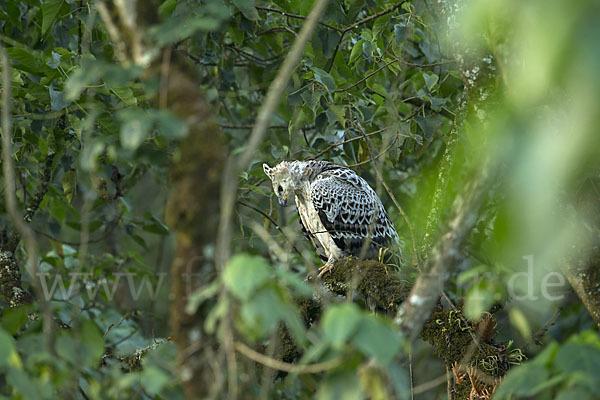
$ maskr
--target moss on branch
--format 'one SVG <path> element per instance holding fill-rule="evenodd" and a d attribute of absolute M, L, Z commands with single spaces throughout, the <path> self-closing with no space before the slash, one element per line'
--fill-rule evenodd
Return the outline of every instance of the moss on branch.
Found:
<path fill-rule="evenodd" d="M 525 358 L 519 348 L 510 349 L 506 343 L 495 343 L 493 339 L 496 332 L 496 323 L 493 316 L 487 312 L 480 321 L 469 321 L 462 314 L 461 308 L 445 308 L 438 302 L 433 313 L 425 324 L 420 337 L 433 346 L 433 353 L 451 369 L 454 382 L 453 391 L 456 399 L 467 399 L 472 395 L 484 396 L 493 392 L 500 379 L 508 370 L 511 364 L 518 364 Z M 367 304 L 372 305 L 388 314 L 395 315 L 402 302 L 408 297 L 412 284 L 399 276 L 396 269 L 374 260 L 361 260 L 349 258 L 338 261 L 334 269 L 322 277 L 323 284 L 333 293 L 340 295 L 347 295 L 355 290 L 365 299 Z M 292 362 L 300 358 L 302 352 L 295 345 L 289 332 L 283 327 L 280 332 L 280 346 L 277 357 L 287 362 Z M 302 298 L 296 301 L 307 326 L 318 320 L 322 314 L 319 302 L 313 299 Z"/>

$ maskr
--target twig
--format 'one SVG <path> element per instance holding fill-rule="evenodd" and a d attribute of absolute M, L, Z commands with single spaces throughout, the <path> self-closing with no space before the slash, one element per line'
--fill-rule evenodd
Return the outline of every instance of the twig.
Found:
<path fill-rule="evenodd" d="M 82 23 L 81 19 L 79 19 L 77 27 L 77 53 L 80 57 L 82 54 Z M 79 0 L 79 8 L 83 10 L 83 0 Z"/>
<path fill-rule="evenodd" d="M 292 241 L 288 237 L 275 220 L 274 220 L 268 215 L 261 210 L 255 207 L 240 200 L 238 200 L 238 204 L 253 210 L 257 212 L 270 221 L 275 227 L 284 237 L 288 243 L 292 246 L 293 250 L 299 255 L 302 256 L 301 252 L 297 249 Z"/>
<path fill-rule="evenodd" d="M 297 37 L 298 35 L 295 31 L 287 27 L 274 27 L 261 32 L 260 32 L 255 35 L 256 37 L 267 34 L 275 32 L 286 32 L 292 34 Z"/>
<path fill-rule="evenodd" d="M 392 64 L 396 62 L 398 62 L 398 58 L 388 62 L 374 71 L 370 73 L 363 78 L 349 86 L 345 88 L 341 89 L 336 89 L 334 92 L 338 93 L 347 91 L 355 87 L 361 83 L 365 81 L 380 71 Z"/>
<path fill-rule="evenodd" d="M 251 130 L 255 127 L 254 126 L 253 124 L 241 125 L 229 125 L 219 124 L 219 126 L 223 129 L 238 129 Z M 269 129 L 288 129 L 288 125 L 272 125 L 267 128 Z"/>
<path fill-rule="evenodd" d="M 420 394 L 430 390 L 440 385 L 446 381 L 446 374 L 444 374 L 436 378 L 418 385 L 414 388 L 414 393 L 416 394 Z"/>
<path fill-rule="evenodd" d="M 282 56 L 280 55 L 279 55 L 272 57 L 268 59 L 263 59 L 243 50 L 232 45 L 226 45 L 226 47 L 241 55 L 243 57 L 254 62 L 265 65 L 278 59 Z"/>
<path fill-rule="evenodd" d="M 408 352 L 409 372 L 410 393 L 410 400 L 414 400 L 414 396 L 415 392 L 414 383 L 413 366 L 412 347 L 409 347 Z"/>
<path fill-rule="evenodd" d="M 403 5 L 406 1 L 401 1 L 393 6 L 372 15 L 364 18 L 355 23 L 349 25 L 343 28 L 342 32 L 346 32 L 356 28 L 361 25 L 366 23 L 372 20 L 392 12 Z"/>
<path fill-rule="evenodd" d="M 454 400 L 454 387 L 455 387 L 453 375 L 450 368 L 448 364 L 446 364 L 446 374 L 447 388 L 447 392 L 448 400 Z"/>
<path fill-rule="evenodd" d="M 558 317 L 562 311 L 563 307 L 557 307 L 552 316 L 539 330 L 532 335 L 532 342 L 538 345 L 542 345 L 541 339 L 555 322 Z M 528 345 L 523 346 L 523 350 L 527 350 Z"/>
<path fill-rule="evenodd" d="M 347 167 L 352 168 L 364 165 L 377 160 L 391 150 L 398 140 L 399 134 L 397 133 L 394 137 L 394 138 L 386 148 L 381 151 L 372 158 L 370 158 L 360 162 L 348 165 L 347 166 Z"/>
<path fill-rule="evenodd" d="M 269 368 L 295 374 L 314 374 L 333 369 L 343 364 L 343 360 L 340 358 L 319 363 L 304 365 L 298 365 L 285 362 L 268 357 L 252 349 L 243 343 L 236 341 L 235 344 L 235 349 L 248 358 Z"/>
<path fill-rule="evenodd" d="M 172 46 L 168 46 L 163 49 L 162 60 L 160 70 L 160 88 L 158 98 L 159 96 L 159 109 L 167 109 L 168 100 L 167 96 L 169 83 L 168 84 L 170 66 L 172 53 Z"/>
<path fill-rule="evenodd" d="M 330 145 L 325 149 L 315 155 L 307 159 L 312 160 L 313 160 L 318 158 L 324 154 L 335 148 L 335 147 L 343 145 L 363 138 L 363 136 L 357 136 L 343 141 L 342 142 L 334 143 Z M 391 128 L 391 126 L 390 126 L 368 133 L 364 134 L 368 137 L 382 132 L 386 130 Z"/>
<path fill-rule="evenodd" d="M 56 242 L 67 245 L 72 246 L 82 246 L 84 243 L 80 241 L 79 242 L 69 241 L 57 238 L 49 234 L 39 230 L 33 228 L 34 232 Z M 100 237 L 92 240 L 88 240 L 87 243 L 88 244 L 98 243 L 106 239 L 110 233 L 119 223 L 114 223 L 111 228 L 107 229 L 104 234 Z"/>
<path fill-rule="evenodd" d="M 308 17 L 300 15 L 288 13 L 284 11 L 277 9 L 269 7 L 259 6 L 254 7 L 258 10 L 264 11 L 273 12 L 277 13 L 289 18 L 300 19 L 304 20 L 308 18 Z M 342 28 L 337 27 L 333 25 L 322 22 L 318 22 L 320 23 L 318 24 L 337 31 L 342 33 Z"/>
<path fill-rule="evenodd" d="M 326 70 L 328 73 L 330 72 L 335 60 L 335 56 L 336 57 L 340 46 L 344 38 L 345 32 L 342 32 L 334 50 L 333 54 L 327 67 Z"/>
<path fill-rule="evenodd" d="M 409 62 L 402 59 L 398 57 L 386 49 L 385 52 L 387 55 L 395 59 L 400 63 L 411 67 L 422 68 L 426 68 L 430 67 L 439 66 L 452 63 L 457 63 L 457 60 L 452 59 L 444 60 L 438 62 L 422 64 Z"/>
<path fill-rule="evenodd" d="M 121 319 L 116 323 L 111 323 L 107 328 L 103 336 L 106 337 L 110 330 L 114 327 L 119 327 L 124 320 L 128 317 L 128 313 L 124 314 Z"/>

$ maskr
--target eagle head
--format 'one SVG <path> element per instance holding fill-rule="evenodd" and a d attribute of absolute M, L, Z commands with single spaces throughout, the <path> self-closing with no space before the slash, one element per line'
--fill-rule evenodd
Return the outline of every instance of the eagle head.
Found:
<path fill-rule="evenodd" d="M 271 169 L 267 164 L 263 164 L 264 171 L 272 182 L 274 193 L 277 195 L 279 204 L 284 207 L 287 206 L 288 197 L 294 192 L 293 187 L 293 181 L 290 175 L 287 161 L 283 161 Z"/>

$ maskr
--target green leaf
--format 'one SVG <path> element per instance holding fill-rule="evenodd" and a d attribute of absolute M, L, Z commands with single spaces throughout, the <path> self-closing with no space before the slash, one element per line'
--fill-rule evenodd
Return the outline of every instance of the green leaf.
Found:
<path fill-rule="evenodd" d="M 248 300 L 255 291 L 259 287 L 269 279 L 270 273 L 267 262 L 263 258 L 246 254 L 238 254 L 230 260 L 223 274 L 223 281 L 226 286 L 234 295 L 242 300 Z"/>
<path fill-rule="evenodd" d="M 528 363 L 512 369 L 507 374 L 498 388 L 494 397 L 494 399 L 507 399 L 511 398 L 511 395 L 524 397 L 533 396 L 539 392 L 541 386 L 546 382 L 549 377 L 549 371 L 543 366 L 531 363 Z"/>
<path fill-rule="evenodd" d="M 54 90 L 50 85 L 49 91 L 51 106 L 52 111 L 59 111 L 67 107 L 71 104 L 71 101 L 66 100 L 66 98 L 63 92 Z"/>
<path fill-rule="evenodd" d="M 201 14 L 197 16 L 193 14 L 185 17 L 173 15 L 163 22 L 148 29 L 148 35 L 153 39 L 157 41 L 158 45 L 162 46 L 180 41 L 188 38 L 198 31 L 209 32 L 217 30 L 220 26 L 220 20 L 214 17 Z"/>
<path fill-rule="evenodd" d="M 296 309 L 290 304 L 285 302 L 282 298 L 278 290 L 269 287 L 259 292 L 250 300 L 243 303 L 241 309 L 241 323 L 240 330 L 246 333 L 250 338 L 257 339 L 263 338 L 274 331 L 278 326 L 280 321 L 284 321 L 286 326 L 293 334 L 298 344 L 302 345 L 305 341 L 304 327 Z"/>
<path fill-rule="evenodd" d="M 361 55 L 363 51 L 363 45 L 366 41 L 361 39 L 356 42 L 353 47 L 351 51 L 349 60 L 349 64 L 353 64 Z"/>
<path fill-rule="evenodd" d="M 300 129 L 307 124 L 310 117 L 305 111 L 306 107 L 296 107 L 294 110 L 294 114 L 292 118 L 288 129 L 290 133 L 292 133 Z"/>
<path fill-rule="evenodd" d="M 159 14 L 162 16 L 166 16 L 172 14 L 177 5 L 177 0 L 165 0 L 159 7 Z"/>
<path fill-rule="evenodd" d="M 315 87 L 314 91 L 309 89 L 304 91 L 301 96 L 305 103 L 305 105 L 311 109 L 314 114 L 316 109 L 319 104 L 320 97 L 326 92 L 321 89 Z"/>
<path fill-rule="evenodd" d="M 58 15 L 58 13 L 64 2 L 64 0 L 44 0 L 42 6 L 42 30 L 41 32 L 43 36 L 49 29 Z"/>
<path fill-rule="evenodd" d="M 103 76 L 107 69 L 102 62 L 96 60 L 88 56 L 84 56 L 81 62 L 81 67 L 77 69 L 70 75 L 68 80 L 65 85 L 65 92 L 68 100 L 73 100 L 77 99 L 86 86 L 95 82 Z"/>
<path fill-rule="evenodd" d="M 531 329 L 528 322 L 527 318 L 522 311 L 518 308 L 512 308 L 509 313 L 509 318 L 511 322 L 519 331 L 524 338 L 528 338 L 531 337 Z"/>
<path fill-rule="evenodd" d="M 408 30 L 405 25 L 401 24 L 396 24 L 394 27 L 394 32 L 396 44 L 400 44 L 405 40 L 408 35 Z"/>
<path fill-rule="evenodd" d="M 187 314 L 193 315 L 196 311 L 198 307 L 208 299 L 214 296 L 218 293 L 221 288 L 221 284 L 220 280 L 216 279 L 208 285 L 201 287 L 195 290 L 189 297 L 186 306 L 185 310 Z"/>
<path fill-rule="evenodd" d="M 140 382 L 144 389 L 149 395 L 153 397 L 158 395 L 163 388 L 171 381 L 172 377 L 161 369 L 153 366 L 144 366 L 143 370 L 142 370 Z"/>
<path fill-rule="evenodd" d="M 64 173 L 63 180 L 62 178 L 61 183 L 63 190 L 63 192 L 68 203 L 71 204 L 74 195 L 76 190 L 76 183 L 77 177 L 76 170 L 70 169 Z"/>
<path fill-rule="evenodd" d="M 154 118 L 156 119 L 157 127 L 159 134 L 169 139 L 182 139 L 187 135 L 188 131 L 188 124 L 176 116 L 168 110 L 161 110 L 154 114 Z"/>
<path fill-rule="evenodd" d="M 61 54 L 53 51 L 51 53 L 51 60 L 47 61 L 46 64 L 48 66 L 53 69 L 57 69 L 60 65 L 60 63 L 62 56 Z"/>
<path fill-rule="evenodd" d="M 426 85 L 429 91 L 431 92 L 432 90 L 436 85 L 439 79 L 438 75 L 437 75 L 433 73 L 426 73 L 428 74 L 423 74 L 423 77 Z"/>
<path fill-rule="evenodd" d="M 126 67 L 106 63 L 100 60 L 96 60 L 92 55 L 84 55 L 81 61 L 81 67 L 72 73 L 65 85 L 65 93 L 68 100 L 75 100 L 87 86 L 94 84 L 103 78 L 109 86 L 113 88 L 126 86 L 133 79 L 140 75 L 144 68 L 136 64 Z"/>
<path fill-rule="evenodd" d="M 145 231 L 159 235 L 166 236 L 170 234 L 169 228 L 160 221 L 159 219 L 152 215 L 146 215 L 151 220 L 141 228 Z"/>
<path fill-rule="evenodd" d="M 22 48 L 12 47 L 5 50 L 9 58 L 19 63 L 21 65 L 16 66 L 17 69 L 34 74 L 39 74 L 40 70 L 38 59 L 31 51 Z"/>
<path fill-rule="evenodd" d="M 153 124 L 153 119 L 148 113 L 141 109 L 137 108 L 124 109 L 116 115 L 122 122 L 120 134 L 120 140 L 122 145 L 125 149 L 134 150 L 138 148 L 149 135 Z"/>
<path fill-rule="evenodd" d="M 17 352 L 15 347 L 14 340 L 8 333 L 3 330 L 0 330 L 0 367 L 11 367 L 21 369 L 22 367 L 22 363 L 18 353 Z"/>
<path fill-rule="evenodd" d="M 342 105 L 329 104 L 329 107 L 339 122 L 342 127 L 346 127 L 345 126 L 346 118 L 345 120 L 346 106 Z"/>
<path fill-rule="evenodd" d="M 364 318 L 359 327 L 358 331 L 354 336 L 352 341 L 363 353 L 376 359 L 380 364 L 385 365 L 389 364 L 394 358 L 399 350 L 403 340 L 401 334 L 391 326 L 388 322 L 381 318 L 373 316 L 369 316 Z"/>
<path fill-rule="evenodd" d="M 345 372 L 343 373 L 338 373 L 332 374 L 325 379 L 325 381 L 318 384 L 318 390 L 315 397 L 318 400 L 336 400 L 340 399 L 345 400 L 358 400 L 362 398 L 360 385 L 358 380 L 353 372 Z"/>
<path fill-rule="evenodd" d="M 352 303 L 344 303 L 340 305 L 333 305 L 327 309 L 321 321 L 321 327 L 325 339 L 333 346 L 339 348 L 343 346 L 346 342 L 355 332 L 362 318 L 362 314 L 356 305 Z"/>
<path fill-rule="evenodd" d="M 243 14 L 246 18 L 252 21 L 255 21 L 260 19 L 259 15 L 255 7 L 255 0 L 232 0 L 232 2 Z"/>
<path fill-rule="evenodd" d="M 292 290 L 296 294 L 300 296 L 308 296 L 312 295 L 313 291 L 310 285 L 308 284 L 295 273 L 281 268 L 276 268 L 275 273 L 276 275 L 284 285 Z"/>
<path fill-rule="evenodd" d="M 600 348 L 584 343 L 578 343 L 570 341 L 562 346 L 558 351 L 554 363 L 558 369 L 568 374 L 572 374 L 578 372 L 582 373 L 588 383 L 592 384 L 600 382 Z"/>
<path fill-rule="evenodd" d="M 375 51 L 377 48 L 376 44 L 370 41 L 364 41 L 363 44 L 363 51 L 365 55 L 372 58 Z"/>
<path fill-rule="evenodd" d="M 314 73 L 315 79 L 320 83 L 326 88 L 328 92 L 332 93 L 335 89 L 335 82 L 331 75 L 325 71 L 319 68 L 315 67 L 312 68 L 312 69 Z"/>
<path fill-rule="evenodd" d="M 582 400 L 592 400 L 598 398 L 594 396 L 594 392 L 587 390 L 581 386 L 573 385 L 569 385 L 557 394 L 554 400 L 571 400 L 575 399 Z"/>
<path fill-rule="evenodd" d="M 134 233 L 128 233 L 131 238 L 139 245 L 146 250 L 149 251 L 149 248 L 144 238 Z"/>
<path fill-rule="evenodd" d="M 19 307 L 10 308 L 6 308 L 2 311 L 1 322 L 2 328 L 10 334 L 12 335 L 16 334 L 27 321 L 28 319 L 28 314 L 30 311 L 31 307 L 27 306 L 21 306 Z"/>
<path fill-rule="evenodd" d="M 387 14 L 379 18 L 377 18 L 374 24 L 372 29 L 373 37 L 376 41 L 378 39 L 380 34 L 385 30 L 389 23 L 391 19 L 391 14 Z"/>
<path fill-rule="evenodd" d="M 21 16 L 21 11 L 18 5 L 21 2 L 15 2 L 7 1 L 9 2 L 4 1 L 2 5 L 6 7 L 6 11 L 9 17 L 11 22 L 20 30 L 18 31 L 22 31 Z"/>
<path fill-rule="evenodd" d="M 47 390 L 42 390 L 38 381 L 32 378 L 23 370 L 11 368 L 6 375 L 6 379 L 9 385 L 15 389 L 25 399 L 43 399 L 55 397 L 57 393 L 48 392 L 48 387 L 44 388 Z"/>
<path fill-rule="evenodd" d="M 560 347 L 558 343 L 552 342 L 530 362 L 544 366 L 549 367 L 553 364 L 555 357 Z"/>
<path fill-rule="evenodd" d="M 74 340 L 70 333 L 62 332 L 55 340 L 56 352 L 59 357 L 73 365 L 80 360 L 79 359 L 78 351 L 80 348 Z"/>
<path fill-rule="evenodd" d="M 83 152 L 81 153 L 80 158 L 82 168 L 87 171 L 94 171 L 98 166 L 98 158 L 104 151 L 105 147 L 104 143 L 100 140 L 94 140 L 90 145 L 85 147 Z"/>
<path fill-rule="evenodd" d="M 136 106 L 137 104 L 137 99 L 134 95 L 132 89 L 129 87 L 112 87 L 111 89 L 116 96 L 125 104 L 129 106 Z"/>
<path fill-rule="evenodd" d="M 80 334 L 81 342 L 84 346 L 84 348 L 80 355 L 80 359 L 82 363 L 87 366 L 94 366 L 98 364 L 104 352 L 104 339 L 102 334 L 94 322 L 93 322 L 88 319 L 83 319 L 80 330 Z"/>

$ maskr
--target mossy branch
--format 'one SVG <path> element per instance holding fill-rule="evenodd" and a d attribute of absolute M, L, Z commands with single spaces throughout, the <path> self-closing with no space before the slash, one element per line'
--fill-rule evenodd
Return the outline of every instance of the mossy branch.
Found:
<path fill-rule="evenodd" d="M 492 393 L 501 378 L 508 370 L 512 364 L 518 364 L 525 358 L 519 348 L 510 349 L 507 343 L 495 343 L 493 338 L 496 333 L 496 323 L 494 317 L 487 312 L 479 321 L 470 321 L 463 316 L 461 308 L 444 308 L 436 295 L 433 306 L 434 312 L 424 318 L 423 328 L 417 332 L 418 336 L 432 345 L 434 354 L 447 365 L 456 380 L 452 390 L 456 400 L 468 399 L 473 390 L 481 395 L 485 392 Z M 409 297 L 411 292 L 410 283 L 402 279 L 394 268 L 373 260 L 344 259 L 339 261 L 331 272 L 323 276 L 323 283 L 331 291 L 342 296 L 354 291 L 358 292 L 368 304 L 394 316 Z M 290 355 L 299 356 L 299 352 L 290 340 L 286 340 L 286 332 L 282 331 L 283 347 L 279 354 L 287 362 L 293 361 Z M 299 306 L 305 318 L 319 319 L 321 309 L 310 302 L 300 302 Z"/>

